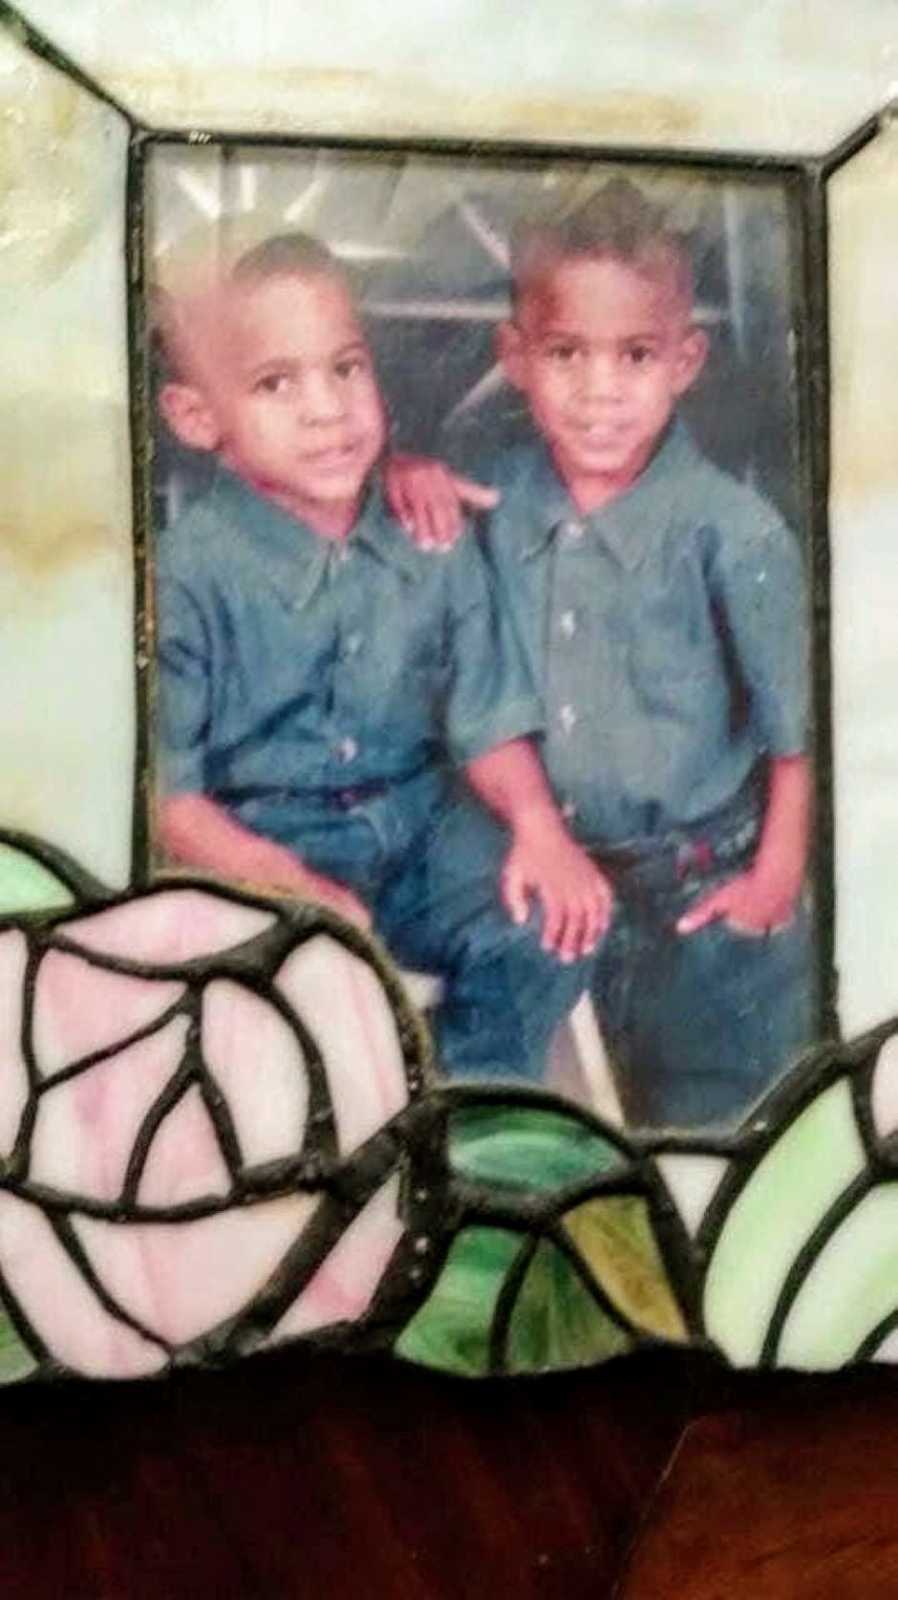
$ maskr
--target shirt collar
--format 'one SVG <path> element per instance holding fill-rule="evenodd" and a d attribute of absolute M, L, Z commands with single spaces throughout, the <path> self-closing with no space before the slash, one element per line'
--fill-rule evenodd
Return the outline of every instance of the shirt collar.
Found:
<path fill-rule="evenodd" d="M 327 540 L 275 503 L 261 495 L 237 475 L 219 465 L 214 479 L 213 494 L 230 522 L 238 525 L 242 533 L 248 533 L 266 575 L 284 601 L 291 609 L 303 609 L 315 595 L 330 565 L 338 558 L 341 551 L 359 546 L 408 580 L 416 581 L 420 575 L 420 558 L 407 536 L 386 510 L 379 484 L 370 484 L 357 523 L 344 542 Z"/>
<path fill-rule="evenodd" d="M 629 490 L 586 517 L 579 513 L 557 473 L 548 448 L 541 440 L 534 466 L 534 504 L 540 505 L 540 523 L 521 547 L 522 560 L 539 554 L 555 536 L 562 522 L 576 520 L 595 532 L 618 562 L 630 571 L 637 569 L 660 530 L 668 528 L 677 502 L 679 485 L 685 480 L 690 481 L 699 457 L 688 429 L 680 419 L 674 418 L 650 462 Z"/>

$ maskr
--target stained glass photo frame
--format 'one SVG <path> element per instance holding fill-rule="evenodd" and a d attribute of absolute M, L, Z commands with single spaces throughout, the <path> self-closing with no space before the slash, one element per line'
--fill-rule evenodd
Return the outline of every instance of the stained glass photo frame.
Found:
<path fill-rule="evenodd" d="M 732 1132 L 624 1132 L 593 1111 L 532 1088 L 445 1082 L 401 983 L 371 943 L 325 913 L 182 877 L 151 888 L 153 608 L 149 598 L 154 481 L 147 465 L 152 425 L 144 165 L 158 151 L 254 150 L 231 175 L 246 200 L 262 147 L 283 149 L 285 133 L 152 130 L 12 13 L 8 37 L 16 74 L 53 74 L 50 112 L 33 111 L 38 134 L 45 113 L 62 157 L 97 149 L 85 198 L 29 232 L 7 269 L 69 304 L 101 302 L 70 274 L 86 238 L 103 247 L 108 286 L 91 351 L 105 343 L 105 391 L 127 394 L 129 412 L 89 435 L 102 453 L 84 484 L 43 482 L 44 506 L 20 461 L 23 435 L 6 435 L 23 509 L 10 544 L 34 528 L 21 589 L 37 595 L 38 663 L 53 711 L 44 730 L 19 729 L 21 782 L 3 831 L 8 1083 L 0 1249 L 9 1378 L 62 1370 L 122 1376 L 243 1352 L 287 1337 L 394 1346 L 400 1355 L 461 1373 L 532 1371 L 596 1361 L 652 1341 L 702 1343 L 738 1364 L 831 1365 L 888 1353 L 896 1302 L 889 1241 L 891 1099 L 888 1023 L 850 1047 L 827 1043 L 812 1051 Z M 667 167 L 773 176 L 799 190 L 790 273 L 802 288 L 784 359 L 801 420 L 794 424 L 795 494 L 812 556 L 815 633 L 816 891 L 824 951 L 825 1035 L 834 1037 L 832 822 L 828 527 L 846 513 L 839 450 L 851 430 L 836 389 L 835 474 L 829 474 L 827 296 L 828 196 L 869 150 L 889 175 L 889 122 L 876 117 L 823 158 L 624 147 L 481 149 L 479 160 L 596 161 L 656 173 Z M 49 395 L 73 382 L 44 303 L 44 346 L 22 315 L 3 331 L 21 373 L 25 348 Z M 133 850 L 117 850 L 95 819 L 130 790 L 134 799 Z M 461 161 L 469 148 L 393 142 L 380 156 Z M 134 579 L 137 650 L 122 633 L 120 605 L 97 608 L 97 590 L 120 597 Z M 196 1262 L 218 1251 L 236 1269 L 208 1301 Z M 79 704 L 66 703 L 58 616 L 69 624 Z M 113 701 L 137 659 L 138 716 L 131 726 Z M 83 746 L 99 725 L 107 771 L 93 791 Z M 110 520 L 133 525 L 134 544 L 110 554 L 96 530 Z M 138 1263 L 151 1256 L 166 1291 L 151 1305 Z M 271 1085 L 262 1096 L 247 1090 L 248 1061 Z M 122 502 L 129 453 L 133 464 L 133 519 Z M 128 283 L 114 286 L 116 248 L 129 262 Z M 78 849 L 78 818 L 90 816 L 90 850 Z M 836 630 L 836 735 L 842 639 Z M 28 134 L 11 156 L 27 171 Z M 209 190 L 185 167 L 195 200 Z M 59 740 L 67 718 L 79 737 Z"/>

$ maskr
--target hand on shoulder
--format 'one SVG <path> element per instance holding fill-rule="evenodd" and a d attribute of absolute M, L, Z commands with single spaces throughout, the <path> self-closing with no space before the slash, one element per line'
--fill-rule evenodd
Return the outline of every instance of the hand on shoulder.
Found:
<path fill-rule="evenodd" d="M 383 484 L 388 507 L 419 549 L 441 551 L 451 549 L 462 535 L 465 525 L 465 510 L 488 510 L 496 507 L 500 498 L 498 491 L 454 472 L 444 463 L 434 458 L 397 453 L 387 456 L 383 466 Z"/>

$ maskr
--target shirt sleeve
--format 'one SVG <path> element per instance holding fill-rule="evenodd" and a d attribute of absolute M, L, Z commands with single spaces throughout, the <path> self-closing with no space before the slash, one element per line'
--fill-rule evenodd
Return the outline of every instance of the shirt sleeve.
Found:
<path fill-rule="evenodd" d="M 499 603 L 495 583 L 474 535 L 469 531 L 456 546 L 451 559 L 450 676 L 446 708 L 446 735 L 453 758 L 461 765 L 512 739 L 542 732 L 545 718 L 509 614 Z"/>
<path fill-rule="evenodd" d="M 157 637 L 158 691 L 156 724 L 161 787 L 164 794 L 206 792 L 206 750 L 211 717 L 210 640 L 201 607 L 186 585 L 176 579 L 161 577 L 157 585 Z"/>
<path fill-rule="evenodd" d="M 712 593 L 719 610 L 725 639 L 732 650 L 748 699 L 748 713 L 759 747 L 772 757 L 800 754 L 808 748 L 810 728 L 810 639 L 807 590 L 802 557 L 797 538 L 769 507 L 759 500 L 756 508 L 742 517 L 719 544 L 712 565 Z"/>

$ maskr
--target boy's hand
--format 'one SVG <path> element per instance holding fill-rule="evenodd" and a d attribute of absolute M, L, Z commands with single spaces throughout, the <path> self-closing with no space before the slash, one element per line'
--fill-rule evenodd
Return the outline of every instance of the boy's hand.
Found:
<path fill-rule="evenodd" d="M 301 881 L 297 883 L 296 890 L 302 897 L 327 907 L 348 921 L 365 930 L 371 930 L 372 918 L 367 907 L 353 892 L 337 881 L 303 867 Z"/>
<path fill-rule="evenodd" d="M 792 874 L 778 878 L 761 874 L 752 869 L 729 880 L 695 902 L 677 924 L 677 933 L 685 935 L 692 934 L 716 920 L 723 920 L 735 931 L 747 936 L 762 937 L 780 930 L 792 920 L 800 888 Z"/>
<path fill-rule="evenodd" d="M 326 907 L 362 929 L 369 930 L 372 924 L 372 917 L 366 906 L 355 894 L 341 883 L 308 867 L 290 849 L 268 841 L 260 841 L 261 849 L 256 850 L 251 877 L 262 881 L 268 889 L 279 890 Z"/>
<path fill-rule="evenodd" d="M 499 492 L 453 472 L 443 463 L 435 459 L 392 453 L 383 465 L 384 488 L 389 508 L 416 545 L 423 550 L 447 550 L 452 548 L 462 533 L 464 525 L 464 508 L 491 509 L 499 503 Z"/>
<path fill-rule="evenodd" d="M 517 833 L 504 863 L 501 878 L 501 896 L 514 922 L 520 924 L 528 918 L 530 893 L 537 894 L 543 909 L 542 948 L 554 951 L 562 962 L 570 963 L 591 953 L 605 933 L 610 920 L 613 896 L 609 883 L 583 850 L 573 842 L 561 828 L 541 828 L 531 833 Z"/>
<path fill-rule="evenodd" d="M 369 929 L 373 918 L 361 900 L 344 885 L 307 867 L 300 857 L 285 845 L 245 827 L 214 799 L 196 792 L 173 795 L 163 801 L 160 812 L 161 837 L 166 849 L 174 859 L 243 881 L 251 887 L 293 895 L 325 905 L 362 929 Z"/>

